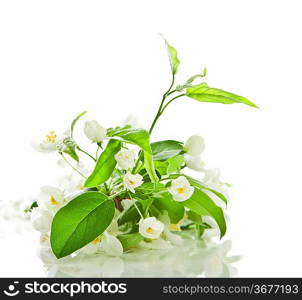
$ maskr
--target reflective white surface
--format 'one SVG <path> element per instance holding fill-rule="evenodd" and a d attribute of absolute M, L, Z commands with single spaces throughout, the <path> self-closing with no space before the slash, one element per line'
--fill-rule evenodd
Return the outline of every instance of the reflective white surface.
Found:
<path fill-rule="evenodd" d="M 199 277 L 203 276 L 208 277 L 229 277 L 237 274 L 237 269 L 232 265 L 240 258 L 236 256 L 229 256 L 229 251 L 231 247 L 231 242 L 227 241 L 220 244 L 210 243 L 207 245 L 203 243 L 187 239 L 183 245 L 166 250 L 150 250 L 142 249 L 127 253 L 120 257 L 114 257 L 103 254 L 97 254 L 93 256 L 69 258 L 61 260 L 48 261 L 45 265 L 48 276 L 63 277 Z"/>
<path fill-rule="evenodd" d="M 0 277 L 12 276 L 31 277 L 35 276 L 40 277 L 228 277 L 237 275 L 237 270 L 234 263 L 241 258 L 238 256 L 232 256 L 231 252 L 231 241 L 218 242 L 197 240 L 188 234 L 183 235 L 184 243 L 180 246 L 174 246 L 169 249 L 158 250 L 141 248 L 124 254 L 120 257 L 114 257 L 103 254 L 97 254 L 88 256 L 80 255 L 73 257 L 69 256 L 59 260 L 54 257 L 49 248 L 43 247 L 38 250 L 39 240 L 39 235 L 33 231 L 27 221 L 14 218 L 10 220 L 1 220 L 1 262 Z"/>

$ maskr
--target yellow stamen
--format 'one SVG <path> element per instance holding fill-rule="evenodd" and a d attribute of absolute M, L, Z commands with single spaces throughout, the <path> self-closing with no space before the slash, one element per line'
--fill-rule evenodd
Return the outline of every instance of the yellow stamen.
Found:
<path fill-rule="evenodd" d="M 54 144 L 55 142 L 56 144 L 57 135 L 54 131 L 50 131 L 45 137 L 46 142 Z"/>
<path fill-rule="evenodd" d="M 179 224 L 170 224 L 170 231 L 181 231 Z"/>
<path fill-rule="evenodd" d="M 94 245 L 98 244 L 101 240 L 101 237 L 100 236 L 98 237 L 90 243 L 94 244 L 92 245 Z"/>
<path fill-rule="evenodd" d="M 182 188 L 177 188 L 177 193 L 179 194 L 183 194 L 185 192 L 185 188 L 181 187 Z"/>
<path fill-rule="evenodd" d="M 50 203 L 53 205 L 57 205 L 58 204 L 58 200 L 57 202 L 56 200 L 52 195 L 50 198 Z"/>
<path fill-rule="evenodd" d="M 48 241 L 49 237 L 47 234 L 45 234 L 41 236 L 40 241 L 42 243 L 44 243 Z"/>
<path fill-rule="evenodd" d="M 153 229 L 150 227 L 148 227 L 146 231 L 148 233 L 153 233 Z"/>

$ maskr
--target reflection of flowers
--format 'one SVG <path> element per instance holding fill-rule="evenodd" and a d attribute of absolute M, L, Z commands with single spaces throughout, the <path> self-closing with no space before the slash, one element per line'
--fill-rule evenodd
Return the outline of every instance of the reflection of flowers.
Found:
<path fill-rule="evenodd" d="M 100 252 L 93 255 L 83 256 L 79 255 L 72 257 L 67 257 L 62 260 L 57 260 L 48 252 L 46 247 L 40 253 L 40 257 L 42 258 L 49 275 L 55 276 L 76 277 L 194 277 L 198 276 L 211 277 L 227 277 L 234 276 L 238 270 L 231 265 L 240 259 L 238 256 L 228 256 L 231 246 L 231 242 L 227 241 L 221 244 L 211 242 L 206 245 L 197 240 L 188 239 L 184 235 L 182 247 L 173 246 L 162 239 L 158 239 L 148 243 L 144 242 L 144 244 L 134 252 L 129 252 L 119 257 L 113 257 L 104 252 Z"/>
<path fill-rule="evenodd" d="M 205 257 L 203 268 L 204 266 L 204 272 L 206 277 L 228 277 L 236 275 L 237 271 L 237 270 L 229 265 L 232 263 L 237 261 L 241 258 L 237 256 L 230 257 L 229 258 L 228 253 L 231 249 L 231 241 L 226 241 L 219 246 L 213 247 L 212 251 L 210 251 L 209 255 Z"/>

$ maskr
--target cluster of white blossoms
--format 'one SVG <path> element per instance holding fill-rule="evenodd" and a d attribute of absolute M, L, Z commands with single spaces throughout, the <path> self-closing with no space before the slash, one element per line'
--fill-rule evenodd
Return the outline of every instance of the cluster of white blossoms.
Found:
<path fill-rule="evenodd" d="M 50 233 L 52 221 L 56 212 L 74 198 L 75 195 L 83 192 L 84 186 L 84 179 L 73 172 L 72 175 L 65 176 L 61 178 L 59 187 L 47 186 L 41 188 L 40 194 L 37 200 L 37 207 L 32 210 L 31 217 L 32 223 L 34 228 L 41 233 L 40 243 L 41 241 L 40 257 L 46 262 L 51 261 L 55 258 L 51 251 L 50 244 Z M 171 224 L 169 216 L 165 213 L 159 215 L 157 218 L 153 216 L 142 217 L 138 223 L 138 231 L 144 240 L 137 245 L 144 248 L 159 249 L 166 249 L 173 245 L 180 245 L 183 239 L 172 231 L 180 231 L 180 224 Z M 121 256 L 123 253 L 123 247 L 117 236 L 122 233 L 119 229 L 117 219 L 124 213 L 116 209 L 114 218 L 110 226 L 99 236 L 87 245 L 76 252 L 77 255 L 88 255 L 103 252 L 110 256 Z M 186 166 L 191 169 L 200 172 L 204 172 L 204 183 L 210 186 L 218 187 L 223 185 L 219 178 L 219 170 L 215 169 L 208 170 L 204 168 L 205 164 L 200 157 L 205 148 L 204 139 L 198 135 L 193 135 L 184 143 L 185 161 Z M 135 194 L 137 188 L 144 183 L 143 176 L 137 173 L 132 173 L 136 165 L 137 154 L 134 150 L 126 148 L 122 148 L 114 157 L 122 175 L 122 183 L 125 190 Z M 185 176 L 180 175 L 172 180 L 167 188 L 173 199 L 178 202 L 182 202 L 187 200 L 194 194 L 194 188 Z M 63 140 L 71 134 L 69 130 L 60 135 L 51 130 L 40 143 L 33 145 L 36 150 L 46 153 L 51 152 L 58 151 Z M 86 137 L 94 143 L 103 143 L 106 138 L 107 130 L 95 120 L 85 122 L 83 130 Z M 124 199 L 120 202 L 125 211 L 136 202 L 134 199 Z M 84 167 L 78 163 L 77 167 L 85 174 Z M 133 118 L 126 123 L 134 122 Z"/>
<path fill-rule="evenodd" d="M 34 146 L 39 152 L 57 152 L 63 162 L 83 178 L 76 184 L 69 184 L 56 187 L 42 187 L 39 199 L 27 209 L 32 212 L 33 226 L 43 234 L 42 240 L 47 246 L 50 233 L 52 253 L 59 259 L 75 254 L 104 252 L 112 256 L 120 256 L 123 252 L 141 247 L 155 249 L 162 249 L 169 245 L 179 245 L 185 235 L 181 233 L 176 234 L 172 231 L 184 231 L 190 235 L 194 232 L 197 239 L 204 237 L 206 232 L 216 227 L 221 238 L 226 234 L 226 221 L 223 209 L 228 200 L 222 190 L 226 184 L 220 180 L 219 170 L 206 168 L 202 156 L 205 146 L 204 139 L 199 135 L 191 135 L 186 142 L 168 139 L 151 143 L 151 136 L 158 120 L 170 103 L 184 96 L 201 102 L 226 103 L 241 103 L 257 108 L 253 102 L 241 96 L 208 86 L 203 80 L 207 73 L 205 68 L 202 74 L 195 74 L 179 85 L 175 80 L 180 62 L 177 56 L 177 51 L 164 39 L 168 51 L 172 75 L 172 82 L 163 96 L 149 130 L 137 127 L 137 120 L 132 116 L 128 117 L 121 126 L 104 128 L 97 120 L 89 120 L 84 123 L 83 133 L 91 142 L 92 151 L 81 146 L 74 138 L 75 126 L 86 111 L 82 112 L 72 120 L 68 131 L 58 135 L 55 131 L 49 132 L 42 141 Z M 186 174 L 187 169 L 203 173 L 203 178 L 199 180 Z M 84 154 L 90 168 L 87 172 L 78 167 Z M 206 216 L 214 220 L 214 227 L 207 221 Z M 197 83 L 197 78 L 203 81 Z M 203 91 L 209 93 L 209 98 Z"/>

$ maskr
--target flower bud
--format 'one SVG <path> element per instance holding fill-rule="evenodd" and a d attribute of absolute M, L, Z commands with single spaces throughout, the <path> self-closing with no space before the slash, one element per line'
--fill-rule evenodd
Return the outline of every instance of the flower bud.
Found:
<path fill-rule="evenodd" d="M 204 151 L 205 147 L 204 139 L 200 136 L 198 135 L 193 135 L 185 142 L 184 149 L 186 153 L 192 156 L 196 156 L 201 154 Z"/>
<path fill-rule="evenodd" d="M 93 120 L 89 121 L 86 121 L 84 127 L 84 132 L 88 139 L 89 139 L 92 141 L 97 143 L 103 141 L 106 135 L 106 129 L 101 126 L 97 121 Z"/>

